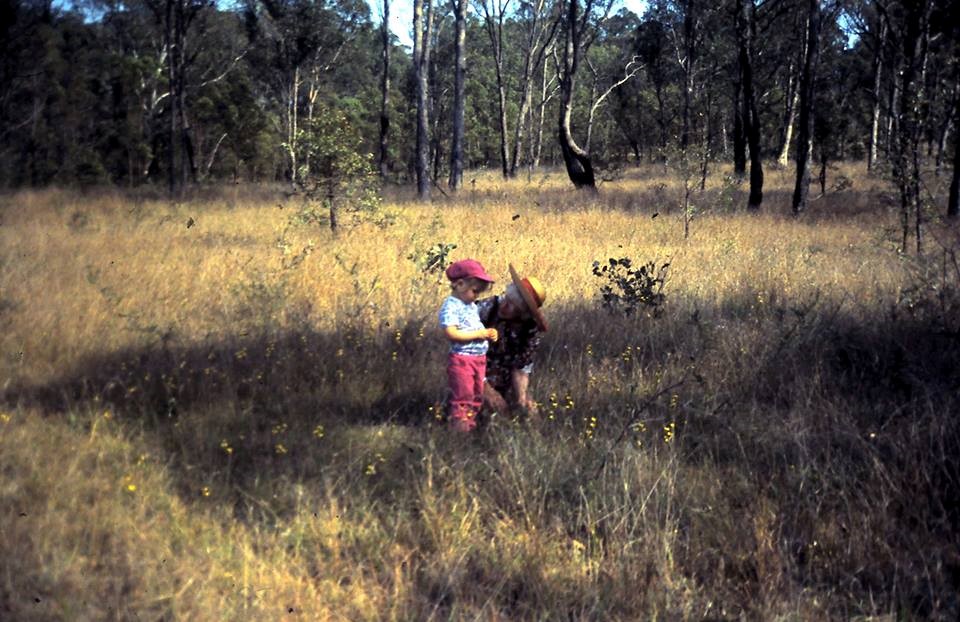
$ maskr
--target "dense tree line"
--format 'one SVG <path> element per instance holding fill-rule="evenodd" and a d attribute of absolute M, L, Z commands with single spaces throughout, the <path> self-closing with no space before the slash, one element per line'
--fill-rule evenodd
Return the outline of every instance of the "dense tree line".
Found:
<path fill-rule="evenodd" d="M 386 180 L 417 181 L 421 193 L 462 185 L 464 169 L 490 166 L 509 178 L 544 164 L 565 165 L 575 185 L 589 187 L 627 164 L 648 161 L 679 168 L 692 187 L 706 179 L 714 162 L 729 161 L 750 186 L 749 207 L 762 203 L 763 167 L 798 166 L 794 209 L 802 211 L 811 174 L 834 160 L 859 159 L 898 182 L 905 218 L 922 220 L 923 176 L 931 166 L 938 175 L 959 157 L 955 138 L 960 104 L 960 64 L 957 52 L 959 9 L 949 0 L 722 0 L 655 0 L 640 17 L 605 0 L 415 0 L 414 49 L 403 48 L 381 24 L 391 0 L 380 0 L 375 13 L 361 0 L 245 0 L 229 7 L 209 0 L 87 0 L 71 6 L 45 0 L 2 0 L 0 7 L 0 185 L 100 184 L 168 184 L 171 190 L 209 180 L 296 180 L 310 172 L 310 150 L 302 143 L 320 111 L 335 111 L 349 123 L 357 152 L 371 154 Z"/>

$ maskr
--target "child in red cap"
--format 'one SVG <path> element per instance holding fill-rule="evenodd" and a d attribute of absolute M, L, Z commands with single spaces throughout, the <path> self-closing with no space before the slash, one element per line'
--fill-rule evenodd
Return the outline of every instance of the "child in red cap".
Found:
<path fill-rule="evenodd" d="M 486 365 L 487 340 L 496 341 L 498 337 L 497 329 L 486 329 L 481 322 L 475 302 L 479 295 L 489 289 L 494 280 L 477 260 L 466 259 L 452 263 L 445 272 L 451 284 L 451 295 L 446 298 L 439 312 L 439 323 L 450 343 L 447 365 L 449 400 L 448 419 L 452 428 L 458 431 L 469 432 L 476 428 L 476 416 L 482 404 L 483 383 Z"/>

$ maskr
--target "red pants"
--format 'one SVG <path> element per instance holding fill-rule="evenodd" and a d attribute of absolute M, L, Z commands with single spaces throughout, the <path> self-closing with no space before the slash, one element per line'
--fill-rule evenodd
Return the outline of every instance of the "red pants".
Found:
<path fill-rule="evenodd" d="M 452 428 L 458 431 L 469 432 L 476 428 L 476 417 L 482 405 L 483 382 L 486 368 L 486 357 L 451 353 L 448 357 L 447 371 L 449 395 L 449 403 L 448 419 Z"/>

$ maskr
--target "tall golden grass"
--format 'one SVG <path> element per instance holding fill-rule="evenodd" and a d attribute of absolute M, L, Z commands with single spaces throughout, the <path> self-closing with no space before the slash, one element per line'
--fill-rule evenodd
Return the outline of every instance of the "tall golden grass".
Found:
<path fill-rule="evenodd" d="M 508 182 L 477 172 L 457 196 L 416 205 L 404 189 L 389 189 L 383 206 L 390 224 L 367 222 L 332 233 L 320 225 L 299 223 L 297 200 L 261 188 L 221 190 L 175 203 L 119 193 L 21 192 L 3 196 L 0 217 L 0 469 L 0 617 L 7 619 L 471 619 L 843 619 L 878 616 L 952 619 L 958 614 L 958 432 L 957 275 L 947 228 L 925 260 L 901 256 L 889 187 L 846 164 L 833 174 L 841 179 L 800 218 L 789 216 L 790 174 L 772 171 L 762 212 L 744 213 L 745 191 L 719 172 L 695 199 L 691 236 L 685 239 L 677 181 L 656 168 L 630 171 L 592 197 L 573 191 L 557 172 Z M 446 285 L 418 261 L 437 243 L 456 244 L 450 258 L 476 257 L 504 284 L 509 262 L 547 283 L 550 327 L 531 383 L 544 417 L 539 423 L 499 420 L 472 438 L 455 437 L 440 422 L 444 345 L 433 325 Z M 603 310 L 592 262 L 621 257 L 670 264 L 662 314 Z"/>

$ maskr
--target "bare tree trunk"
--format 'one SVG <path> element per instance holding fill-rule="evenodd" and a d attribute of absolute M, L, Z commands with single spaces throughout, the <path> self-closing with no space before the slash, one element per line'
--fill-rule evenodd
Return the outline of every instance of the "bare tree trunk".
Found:
<path fill-rule="evenodd" d="M 484 13 L 484 24 L 492 47 L 498 95 L 498 120 L 499 126 L 501 171 L 504 178 L 510 177 L 510 147 L 508 141 L 508 131 L 506 101 L 506 88 L 504 70 L 503 43 L 504 39 L 503 30 L 506 10 L 512 0 L 482 0 L 479 4 Z"/>
<path fill-rule="evenodd" d="M 180 188 L 186 187 L 188 181 L 196 181 L 197 167 L 195 161 L 193 144 L 190 135 L 190 127 L 186 110 L 186 62 L 185 53 L 186 31 L 190 17 L 185 14 L 184 0 L 177 0 L 175 6 L 174 35 L 175 41 L 173 49 L 173 54 L 175 70 L 177 109 L 180 121 L 180 132 L 178 137 L 182 148 L 180 172 Z"/>
<path fill-rule="evenodd" d="M 520 156 L 529 121 L 532 128 L 532 113 L 533 88 L 531 83 L 537 67 L 542 63 L 555 35 L 559 21 L 556 16 L 544 15 L 544 10 L 547 5 L 547 0 L 536 0 L 528 5 L 529 14 L 527 20 L 529 27 L 526 33 L 527 45 L 523 55 L 523 64 L 519 84 L 520 88 L 519 107 L 514 128 L 513 149 L 508 172 L 509 177 L 516 177 Z"/>
<path fill-rule="evenodd" d="M 563 57 L 563 74 L 560 80 L 560 112 L 558 126 L 558 139 L 568 175 L 575 187 L 596 190 L 593 168 L 589 155 L 577 145 L 573 138 L 571 128 L 572 101 L 575 84 L 575 75 L 580 61 L 582 31 L 585 22 L 581 23 L 578 14 L 578 0 L 568 0 L 565 36 L 566 40 Z M 589 15 L 591 0 L 587 0 L 585 14 Z"/>
<path fill-rule="evenodd" d="M 914 199 L 916 251 L 918 255 L 923 254 L 923 227 L 925 220 L 921 190 L 922 183 L 921 174 L 922 157 L 919 151 L 919 141 L 924 132 L 926 121 L 924 107 L 929 103 L 926 99 L 926 87 L 927 67 L 930 38 L 930 18 L 934 4 L 929 0 L 923 0 L 921 4 L 921 25 L 919 45 L 920 49 L 919 72 L 917 79 L 916 105 L 915 110 L 917 126 L 915 130 L 916 136 L 915 147 L 912 154 L 911 173 L 912 192 Z"/>
<path fill-rule="evenodd" d="M 917 254 L 923 254 L 923 219 L 920 166 L 921 162 L 921 139 L 923 132 L 923 108 L 926 64 L 929 39 L 929 21 L 931 6 L 929 0 L 906 4 L 904 42 L 904 66 L 901 92 L 897 155 L 894 173 L 900 191 L 903 229 L 902 251 L 906 252 L 909 233 L 909 223 L 911 211 L 914 217 L 914 231 Z"/>
<path fill-rule="evenodd" d="M 819 42 L 821 22 L 820 0 L 809 0 L 809 16 L 807 22 L 807 35 L 806 50 L 799 90 L 800 104 L 799 132 L 796 153 L 796 179 L 792 202 L 793 213 L 797 215 L 806 210 L 810 179 L 809 161 L 810 157 L 810 139 L 813 133 L 815 82 L 816 70 L 819 57 Z"/>
<path fill-rule="evenodd" d="M 660 160 L 663 165 L 665 173 L 668 163 L 667 147 L 668 141 L 668 122 L 666 116 L 665 103 L 663 95 L 663 86 L 662 82 L 658 81 L 654 83 L 654 91 L 657 101 L 657 121 L 659 129 L 659 142 L 658 146 Z"/>
<path fill-rule="evenodd" d="M 309 71 L 309 76 L 306 85 L 306 103 L 307 105 L 306 128 L 312 128 L 314 119 L 315 109 L 315 105 L 320 93 L 320 75 L 321 69 L 318 63 L 318 58 L 311 65 Z M 309 177 L 311 169 L 311 157 L 310 150 L 306 149 L 301 166 L 304 178 Z"/>
<path fill-rule="evenodd" d="M 820 170 L 818 176 L 818 180 L 820 187 L 820 197 L 824 196 L 826 193 L 827 181 L 828 159 L 827 151 L 821 148 L 819 152 L 820 158 Z"/>
<path fill-rule="evenodd" d="M 533 138 L 534 118 L 534 110 L 532 104 L 532 88 L 531 90 L 531 105 L 528 110 L 527 119 L 527 126 L 530 130 L 530 138 L 527 142 L 527 161 L 526 165 L 527 171 L 527 178 L 528 182 L 532 181 L 534 157 L 535 153 L 535 142 Z"/>
<path fill-rule="evenodd" d="M 696 18 L 693 0 L 684 0 L 684 17 L 683 22 L 684 44 L 680 66 L 683 73 L 683 98 L 682 119 L 680 139 L 680 148 L 685 158 L 690 140 L 692 105 L 692 99 L 694 84 L 694 74 L 696 43 Z"/>
<path fill-rule="evenodd" d="M 782 168 L 787 167 L 789 155 L 789 150 L 792 139 L 797 105 L 799 97 L 799 91 L 797 87 L 797 81 L 793 75 L 794 70 L 792 63 L 788 68 L 789 75 L 788 80 L 788 87 L 785 104 L 782 139 L 777 159 L 778 166 Z"/>
<path fill-rule="evenodd" d="M 597 111 L 609 95 L 621 86 L 630 80 L 639 73 L 643 66 L 639 61 L 639 57 L 634 57 L 624 66 L 624 76 L 607 87 L 603 92 L 598 95 L 599 81 L 599 75 L 588 58 L 587 63 L 593 77 L 590 98 L 591 103 L 588 114 L 587 127 L 587 132 L 585 144 L 585 151 L 589 152 L 591 148 L 595 116 Z M 606 151 L 605 147 L 602 151 Z"/>
<path fill-rule="evenodd" d="M 379 143 L 379 169 L 381 179 L 386 179 L 389 173 L 389 158 L 388 154 L 390 121 L 389 113 L 390 97 L 390 41 L 389 14 L 390 0 L 383 0 L 383 11 L 381 29 L 383 72 L 381 80 L 381 101 Z"/>
<path fill-rule="evenodd" d="M 684 236 L 686 240 L 689 236 L 691 216 L 690 200 L 693 171 L 691 164 L 689 151 L 693 97 L 696 43 L 696 19 L 693 0 L 685 0 L 683 25 L 684 43 L 680 64 L 683 75 L 683 102 L 680 140 L 681 160 L 681 173 L 683 178 L 684 194 L 683 204 Z"/>
<path fill-rule="evenodd" d="M 534 168 L 539 168 L 541 159 L 543 143 L 543 129 L 545 117 L 546 105 L 550 98 L 548 95 L 547 62 L 544 61 L 543 66 L 538 120 L 536 144 L 531 166 Z"/>
<path fill-rule="evenodd" d="M 587 121 L 586 133 L 583 148 L 588 153 L 591 149 L 594 120 L 597 106 L 591 105 L 589 111 Z M 587 66 L 590 68 L 593 79 L 591 82 L 589 102 L 596 102 L 597 98 L 597 90 L 599 77 L 594 67 L 587 58 Z"/>
<path fill-rule="evenodd" d="M 216 156 L 221 145 L 228 135 L 227 133 L 223 133 L 217 141 L 211 151 L 204 165 L 202 172 L 202 179 L 208 179 L 215 161 Z"/>
<path fill-rule="evenodd" d="M 880 108 L 882 77 L 882 66 L 883 50 L 885 45 L 887 28 L 886 18 L 881 16 L 880 29 L 878 36 L 873 62 L 873 97 L 871 115 L 871 131 L 869 137 L 867 167 L 868 171 L 872 171 L 876 163 L 878 155 L 878 145 L 880 118 Z"/>
<path fill-rule="evenodd" d="M 338 213 L 336 202 L 335 183 L 332 177 L 327 180 L 326 198 L 329 212 L 329 222 L 331 231 L 336 235 L 339 224 Z"/>
<path fill-rule="evenodd" d="M 450 174 L 448 183 L 450 188 L 455 190 L 461 186 L 463 181 L 463 143 L 465 131 L 465 81 L 466 59 L 465 55 L 466 23 L 468 0 L 452 0 L 456 18 L 456 30 L 455 35 L 456 47 L 454 101 L 453 122 L 453 133 L 451 149 Z"/>
<path fill-rule="evenodd" d="M 886 126 L 886 139 L 885 152 L 890 153 L 897 151 L 897 147 L 899 132 L 899 123 L 902 76 L 903 60 L 898 54 L 897 62 L 891 74 L 890 87 L 888 94 L 888 114 Z"/>
<path fill-rule="evenodd" d="M 701 168 L 700 191 L 705 191 L 705 187 L 709 171 L 709 165 L 711 157 L 711 146 L 713 138 L 714 126 L 712 108 L 712 98 L 711 91 L 707 88 L 705 107 L 705 116 L 706 126 L 702 138 L 702 148 L 700 170 Z"/>
<path fill-rule="evenodd" d="M 947 216 L 952 220 L 956 220 L 960 215 L 960 133 L 954 141 L 953 167 L 951 183 L 949 190 L 947 209 Z M 955 100 L 954 117 L 955 123 L 960 124 L 960 95 Z"/>
<path fill-rule="evenodd" d="M 945 114 L 938 133 L 937 150 L 935 160 L 935 174 L 938 178 L 941 174 L 944 158 L 951 129 L 954 128 L 954 118 L 952 111 L 960 100 L 960 67 L 957 66 L 952 95 L 950 99 L 949 111 Z"/>
<path fill-rule="evenodd" d="M 502 174 L 504 178 L 508 178 L 510 174 L 509 168 L 510 164 L 510 146 L 508 142 L 508 126 L 506 104 L 506 89 L 502 75 L 502 71 L 499 67 L 497 71 L 498 87 L 498 115 L 500 142 L 500 155 Z"/>
<path fill-rule="evenodd" d="M 185 188 L 188 182 L 193 183 L 197 182 L 198 167 L 196 161 L 194 145 L 190 133 L 190 126 L 185 111 L 185 105 L 183 97 L 178 106 L 181 119 L 181 137 L 183 149 L 185 156 L 182 160 L 181 175 L 181 186 Z"/>
<path fill-rule="evenodd" d="M 287 134 L 286 149 L 290 165 L 290 179 L 291 185 L 295 190 L 298 180 L 298 151 L 299 147 L 298 104 L 301 80 L 300 65 L 294 67 L 293 79 L 288 88 L 286 118 Z"/>
<path fill-rule="evenodd" d="M 430 200 L 430 189 L 429 168 L 430 164 L 429 151 L 429 62 L 432 19 L 432 0 L 414 0 L 414 43 L 413 60 L 416 88 L 417 119 L 415 169 L 419 199 L 425 201 Z"/>
<path fill-rule="evenodd" d="M 517 115 L 514 130 L 513 150 L 508 173 L 510 177 L 516 177 L 518 169 L 520 165 L 520 155 L 523 149 L 524 143 L 527 136 L 528 128 L 532 127 L 532 109 L 533 91 L 528 84 L 532 76 L 528 76 L 525 80 L 520 108 Z"/>
<path fill-rule="evenodd" d="M 935 160 L 935 176 L 938 177 L 941 175 L 944 157 L 947 149 L 947 145 L 953 124 L 953 120 L 948 118 L 942 123 L 937 143 L 937 150 Z"/>
<path fill-rule="evenodd" d="M 444 142 L 441 138 L 441 121 L 445 115 L 443 95 L 445 91 L 439 94 L 435 94 L 433 99 L 432 114 L 433 124 L 431 144 L 432 154 L 432 173 L 430 177 L 433 183 L 437 183 L 436 180 L 440 179 L 442 173 L 441 169 L 444 155 L 443 150 Z M 435 79 L 431 81 L 435 93 L 436 90 L 436 82 Z"/>
<path fill-rule="evenodd" d="M 737 71 L 737 75 L 734 81 L 733 112 L 733 147 L 734 175 L 741 181 L 746 175 L 746 167 L 747 151 L 746 138 L 744 129 L 743 106 L 742 70 L 738 64 Z"/>
<path fill-rule="evenodd" d="M 743 80 L 743 118 L 750 154 L 750 189 L 747 208 L 753 210 L 758 209 L 762 202 L 763 176 L 760 148 L 760 129 L 753 83 L 752 48 L 755 31 L 754 9 L 752 0 L 738 0 L 737 27 L 739 50 L 738 56 Z"/>
<path fill-rule="evenodd" d="M 721 150 L 724 157 L 728 156 L 729 150 L 729 143 L 728 136 L 727 125 L 725 120 L 721 119 Z"/>

